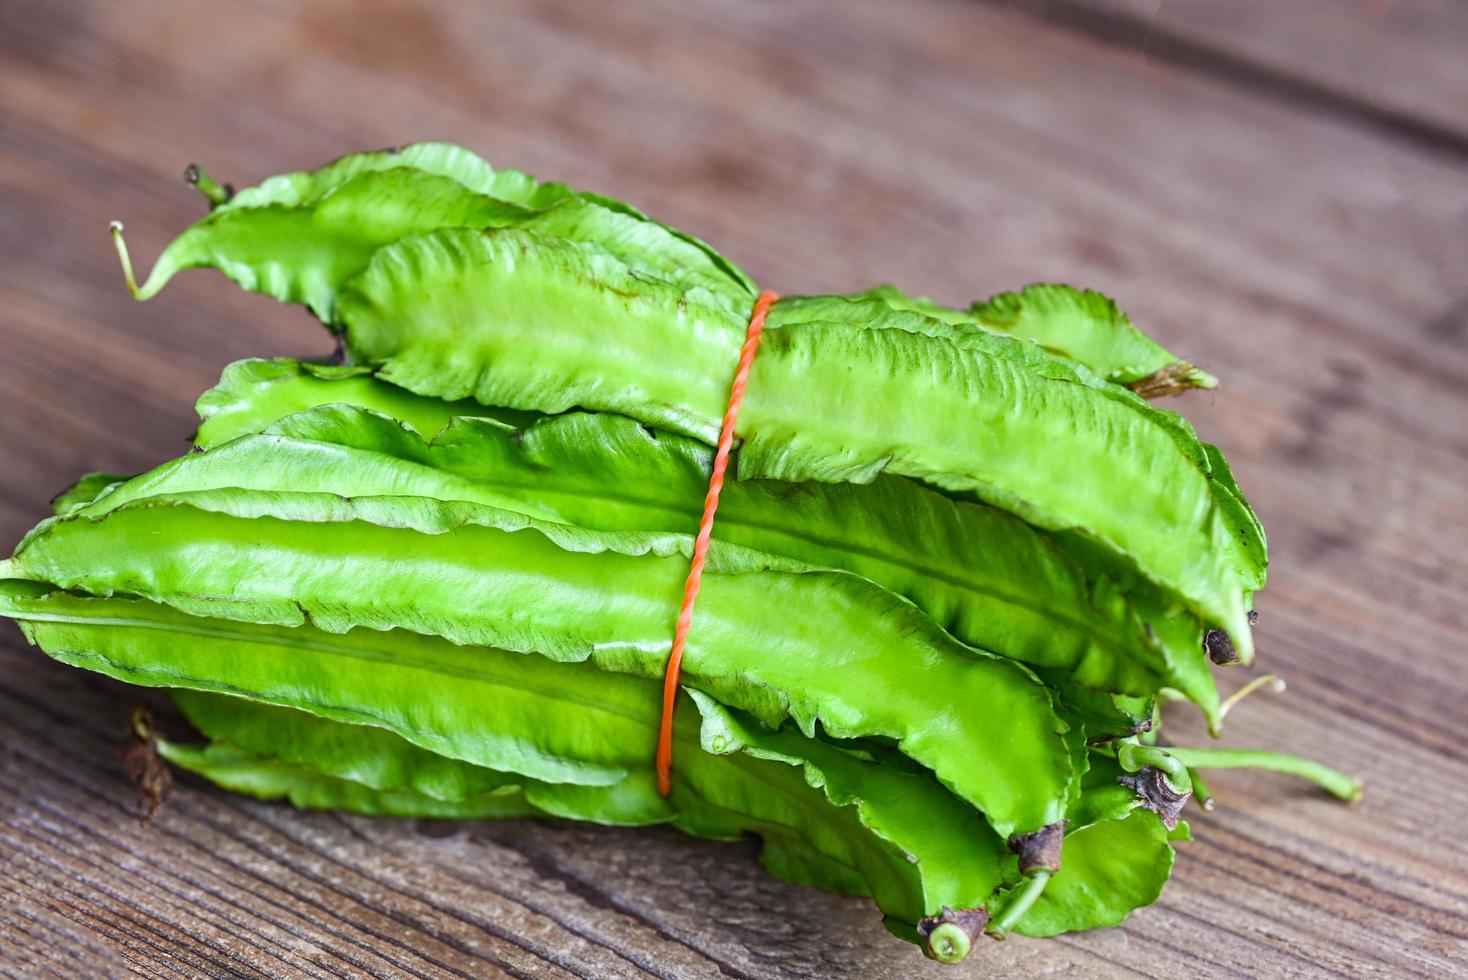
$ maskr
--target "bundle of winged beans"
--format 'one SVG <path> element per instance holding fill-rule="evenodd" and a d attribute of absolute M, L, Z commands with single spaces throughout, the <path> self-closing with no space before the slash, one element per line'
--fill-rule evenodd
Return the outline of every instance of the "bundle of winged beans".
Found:
<path fill-rule="evenodd" d="M 1252 594 L 1265 584 L 1265 537 L 1220 452 L 1147 398 L 1217 383 L 1144 335 L 1105 297 L 1044 284 L 954 310 L 882 286 L 863 294 L 787 297 L 770 306 L 748 382 L 670 718 L 671 785 L 661 793 L 653 767 L 665 670 L 735 366 L 759 290 L 711 247 L 617 201 L 499 169 L 455 146 L 429 144 L 352 156 L 234 193 L 189 168 L 213 209 L 169 246 L 139 287 L 115 225 L 130 288 L 147 299 L 183 268 L 213 266 L 244 288 L 308 307 L 341 340 L 347 365 L 257 359 L 233 364 L 200 400 L 196 451 L 133 478 L 85 476 L 0 566 L 0 611 L 51 657 L 138 685 L 167 688 L 204 740 L 149 738 L 168 761 L 229 789 L 297 805 L 416 817 L 551 817 L 623 825 L 666 823 L 707 838 L 759 835 L 771 874 L 875 901 L 889 929 L 944 962 L 962 959 L 982 934 L 1042 936 L 1114 924 L 1158 897 L 1187 828 L 1178 815 L 1210 764 L 1293 771 L 1351 799 L 1355 782 L 1309 761 L 1266 753 L 1159 747 L 1159 701 L 1191 700 L 1216 733 L 1223 714 L 1209 662 L 1251 660 Z"/>

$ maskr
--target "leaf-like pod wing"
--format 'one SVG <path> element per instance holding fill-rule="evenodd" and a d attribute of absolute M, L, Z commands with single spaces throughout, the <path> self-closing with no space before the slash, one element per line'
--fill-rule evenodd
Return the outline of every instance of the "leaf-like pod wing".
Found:
<path fill-rule="evenodd" d="M 1058 284 L 1034 284 L 1016 292 L 1007 292 L 973 304 L 969 311 L 975 320 L 989 328 L 1026 338 L 1088 365 L 1111 381 L 1131 386 L 1171 370 L 1180 390 L 1187 387 L 1210 388 L 1217 386 L 1217 379 L 1170 353 L 1137 328 L 1113 300 L 1099 293 Z"/>
<path fill-rule="evenodd" d="M 469 399 L 451 402 L 420 396 L 374 379 L 370 368 L 358 366 L 330 366 L 279 358 L 270 360 L 252 359 L 235 362 L 225 368 L 219 383 L 199 397 L 195 406 L 201 422 L 193 440 L 198 448 L 206 448 L 265 428 L 287 415 L 325 404 L 339 403 L 356 405 L 388 415 L 428 437 L 437 434 L 454 418 L 466 416 L 492 418 L 513 426 L 532 423 L 540 414 L 487 407 Z"/>
<path fill-rule="evenodd" d="M 1042 375 L 1028 362 L 1042 356 L 1033 346 L 975 332 L 961 345 L 901 329 L 873 329 L 831 319 L 782 324 L 777 303 L 754 365 L 740 421 L 740 478 L 868 482 L 884 470 L 925 480 L 951 492 L 971 493 L 1040 527 L 1076 531 L 1112 550 L 1239 639 L 1240 650 L 1249 650 L 1245 581 L 1255 580 L 1216 503 L 1203 452 L 1185 427 L 1127 394 Z M 389 380 L 425 394 L 555 413 L 578 406 L 620 413 L 712 442 L 745 324 L 716 304 L 668 286 L 639 280 L 602 249 L 509 230 L 482 233 L 448 230 L 409 238 L 381 250 L 340 300 L 339 311 L 353 350 Z M 1056 360 L 1054 372 L 1077 370 Z"/>
<path fill-rule="evenodd" d="M 167 247 L 137 294 L 142 300 L 157 294 L 176 273 L 190 267 L 215 267 L 245 289 L 309 307 L 322 321 L 333 323 L 335 299 L 343 283 L 362 269 L 374 250 L 410 234 L 440 228 L 522 226 L 546 235 L 599 243 L 639 273 L 687 287 L 702 286 L 725 299 L 731 308 L 746 308 L 753 298 L 752 283 L 705 244 L 605 199 L 576 194 L 557 185 L 520 186 L 530 179 L 511 171 L 493 172 L 480 160 L 485 175 L 466 162 L 467 151 L 441 144 L 421 144 L 395 154 L 385 152 L 344 158 L 318 172 L 283 175 L 240 193 L 189 228 Z"/>
<path fill-rule="evenodd" d="M 1149 380 L 1169 375 L 1173 388 L 1153 394 L 1173 394 L 1190 387 L 1209 388 L 1217 386 L 1217 379 L 1172 354 L 1137 328 L 1111 299 L 1097 292 L 1058 284 L 1033 284 L 1019 291 L 1003 293 L 962 310 L 945 307 L 926 298 L 909 296 L 888 284 L 851 296 L 855 299 L 876 299 L 897 310 L 916 312 L 962 329 L 977 329 L 1009 335 L 1034 342 L 1054 354 L 1081 363 L 1109 381 L 1130 387 L 1146 386 Z"/>
<path fill-rule="evenodd" d="M 105 492 L 129 479 L 127 476 L 103 472 L 92 472 L 84 475 L 72 485 L 52 499 L 51 503 L 54 514 L 63 514 L 77 507 L 91 503 Z"/>
<path fill-rule="evenodd" d="M 547 520 L 605 531 L 678 531 L 697 525 L 712 451 L 695 440 L 666 433 L 655 434 L 622 415 L 576 413 L 540 419 L 519 430 L 466 418 L 449 424 L 445 403 L 412 395 L 381 381 L 354 378 L 343 384 L 290 375 L 262 381 L 258 408 L 244 384 L 227 383 L 236 412 L 204 423 L 216 438 L 240 432 L 250 418 L 267 426 L 270 440 L 251 439 L 185 458 L 130 486 L 122 500 L 180 488 L 239 486 L 262 490 L 309 489 L 345 495 L 400 493 L 483 502 Z M 724 488 L 717 539 L 813 565 L 855 572 L 911 600 L 962 641 L 1030 664 L 1051 680 L 1143 696 L 1177 682 L 1168 677 L 1168 662 L 1124 595 L 1092 594 L 1081 571 L 1042 533 L 1001 511 L 949 498 L 908 479 L 882 475 L 870 485 L 736 481 Z M 333 402 L 392 407 L 419 432 L 442 430 L 430 443 L 389 419 Z M 314 400 L 319 407 L 273 422 L 282 406 L 301 407 Z M 332 446 L 293 445 L 289 464 L 279 439 Z M 279 391 L 289 383 L 295 393 L 285 398 Z"/>
<path fill-rule="evenodd" d="M 268 206 L 299 207 L 314 203 L 360 174 L 395 169 L 408 169 L 452 180 L 473 192 L 531 209 L 543 208 L 574 195 L 574 191 L 560 183 L 542 182 L 518 170 L 494 168 L 476 154 L 462 147 L 442 142 L 423 142 L 394 149 L 348 154 L 314 171 L 293 172 L 271 177 L 256 186 L 240 190 L 227 201 L 217 206 L 216 211 Z"/>
<path fill-rule="evenodd" d="M 286 799 L 296 808 L 347 811 L 366 815 L 442 819 L 486 819 L 548 816 L 527 802 L 517 784 L 464 799 L 443 800 L 412 789 L 382 789 L 328 774 L 310 766 L 255 754 L 223 741 L 196 745 L 159 740 L 159 754 L 173 764 L 208 779 L 223 789 L 268 801 Z"/>
<path fill-rule="evenodd" d="M 101 595 L 128 592 L 195 614 L 293 626 L 309 622 L 329 631 L 404 628 L 461 643 L 490 645 L 562 660 L 590 660 L 608 670 L 660 677 L 692 541 L 686 535 L 595 532 L 542 522 L 484 505 L 410 497 L 340 497 L 332 494 L 208 490 L 146 497 L 94 517 L 55 517 L 32 533 L 3 572 Z M 810 734 L 818 723 L 836 737 L 886 736 L 980 809 L 1005 837 L 1056 821 L 1078 785 L 1078 749 L 1043 685 L 1018 664 L 959 644 L 908 602 L 847 573 L 770 569 L 768 558 L 723 545 L 714 548 L 684 666 L 686 683 L 775 724 L 789 716 Z M 992 763 L 974 764 L 992 751 Z"/>

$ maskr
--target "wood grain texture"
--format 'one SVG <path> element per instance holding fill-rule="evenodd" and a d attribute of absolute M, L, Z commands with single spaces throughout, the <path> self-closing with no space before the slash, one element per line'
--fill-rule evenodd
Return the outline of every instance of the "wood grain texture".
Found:
<path fill-rule="evenodd" d="M 1205 71 L 1380 128 L 1384 133 L 1415 140 L 1426 147 L 1461 154 L 1468 150 L 1468 59 L 1462 54 L 1468 42 L 1468 6 L 1454 0 L 1245 0 L 989 0 L 1028 11 L 1059 24 L 1130 47 L 1145 57 L 1171 61 Z"/>
<path fill-rule="evenodd" d="M 635 832 L 524 822 L 441 825 L 311 814 L 244 801 L 190 780 L 145 828 L 113 750 L 135 692 L 47 661 L 0 623 L 0 969 L 10 975 L 703 977 L 1226 976 L 1441 976 L 1468 971 L 1468 710 L 1468 164 L 1354 118 L 1174 62 L 1024 12 L 955 0 L 816 2 L 479 3 L 0 0 L 0 541 L 11 542 L 44 513 L 48 497 L 86 469 L 139 470 L 179 451 L 191 426 L 190 401 L 237 356 L 324 354 L 330 346 L 304 313 L 241 293 L 212 273 L 187 274 L 147 306 L 126 298 L 104 229 L 121 217 L 143 263 L 201 209 L 177 177 L 189 160 L 242 183 L 356 149 L 426 138 L 456 139 L 503 163 L 629 199 L 718 244 L 763 283 L 788 292 L 856 288 L 887 280 L 955 302 L 1043 278 L 1105 289 L 1165 343 L 1224 378 L 1224 387 L 1176 403 L 1224 450 L 1269 528 L 1275 561 L 1261 607 L 1259 666 L 1286 674 L 1289 694 L 1256 696 L 1231 716 L 1225 743 L 1302 751 L 1362 774 L 1370 786 L 1361 806 L 1347 809 L 1277 776 L 1217 773 L 1220 810 L 1198 818 L 1164 898 L 1117 929 L 1049 940 L 985 944 L 963 968 L 940 969 L 882 931 L 869 905 L 772 882 L 753 862 L 753 846 L 703 844 L 661 829 Z M 1437 46 L 1422 47 L 1426 79 L 1449 77 Z M 1176 738 L 1202 739 L 1200 728 L 1180 713 Z M 1462 91 L 1418 78 L 1448 100 Z"/>

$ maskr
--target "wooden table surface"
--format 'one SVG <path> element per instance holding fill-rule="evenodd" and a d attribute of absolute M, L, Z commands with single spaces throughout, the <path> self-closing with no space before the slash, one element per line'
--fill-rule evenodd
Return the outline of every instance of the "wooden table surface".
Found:
<path fill-rule="evenodd" d="M 498 162 L 628 199 L 716 243 L 762 282 L 790 291 L 840 290 L 887 280 L 955 302 L 1044 278 L 1108 291 L 1152 333 L 1223 378 L 1223 387 L 1175 402 L 1230 458 L 1269 530 L 1275 562 L 1260 607 L 1258 666 L 1287 676 L 1289 693 L 1257 695 L 1232 715 L 1226 743 L 1301 751 L 1365 776 L 1369 792 L 1355 809 L 1269 774 L 1218 773 L 1219 810 L 1199 816 L 1163 899 L 1112 931 L 983 945 L 964 967 L 944 970 L 884 933 L 870 904 L 779 884 L 757 869 L 753 845 L 714 845 L 662 830 L 623 831 L 532 822 L 440 825 L 299 812 L 236 798 L 190 779 L 146 828 L 113 749 L 135 692 L 50 662 L 0 623 L 0 973 L 78 975 L 592 976 L 1441 976 L 1468 971 L 1468 404 L 1468 15 L 1462 0 L 1031 0 L 539 2 L 0 0 L 0 540 L 9 544 L 45 513 L 48 497 L 84 470 L 141 470 L 183 449 L 195 396 L 238 356 L 323 354 L 330 345 L 302 312 L 242 293 L 214 273 L 188 273 L 147 306 L 126 297 L 105 230 L 121 217 L 142 263 L 202 209 L 178 177 L 189 160 L 240 183 L 354 150 L 434 137 L 466 143 Z"/>

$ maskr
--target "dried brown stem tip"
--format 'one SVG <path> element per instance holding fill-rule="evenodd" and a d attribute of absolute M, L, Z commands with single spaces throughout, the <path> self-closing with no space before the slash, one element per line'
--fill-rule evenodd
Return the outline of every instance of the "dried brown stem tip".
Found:
<path fill-rule="evenodd" d="M 1240 663 L 1241 659 L 1237 652 L 1231 639 L 1226 632 L 1220 629 L 1210 629 L 1205 633 L 1204 642 L 1204 648 L 1214 665 L 1225 666 Z M 1252 611 L 1248 612 L 1248 622 L 1250 626 L 1256 625 L 1258 620 L 1257 612 Z"/>
<path fill-rule="evenodd" d="M 1062 820 L 1028 833 L 1015 835 L 1009 839 L 1009 847 L 1019 858 L 1019 869 L 1026 877 L 1041 869 L 1055 871 L 1059 869 L 1066 821 Z"/>
<path fill-rule="evenodd" d="M 1193 388 L 1209 388 L 1217 386 L 1217 380 L 1188 362 L 1179 361 L 1168 365 L 1147 376 L 1127 383 L 1126 387 L 1145 399 L 1177 395 Z"/>
<path fill-rule="evenodd" d="M 1225 666 L 1241 663 L 1241 658 L 1238 654 L 1231 639 L 1225 631 L 1216 628 L 1207 630 L 1204 639 L 1204 647 L 1210 659 L 1215 665 Z"/>
<path fill-rule="evenodd" d="M 1161 769 L 1151 766 L 1144 766 L 1136 773 L 1118 777 L 1118 783 L 1133 790 L 1141 799 L 1141 805 L 1157 813 L 1165 827 L 1170 830 L 1176 827 L 1180 814 L 1192 794 L 1190 789 L 1185 792 L 1178 792 Z"/>
<path fill-rule="evenodd" d="M 152 818 L 172 789 L 172 773 L 158 754 L 151 716 L 146 708 L 139 706 L 132 711 L 128 736 L 121 749 L 125 773 L 139 788 L 145 810 L 142 816 L 143 824 Z"/>

